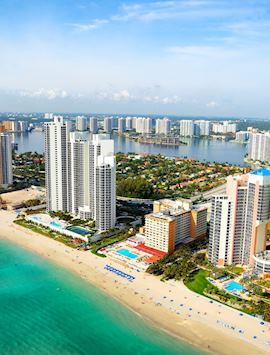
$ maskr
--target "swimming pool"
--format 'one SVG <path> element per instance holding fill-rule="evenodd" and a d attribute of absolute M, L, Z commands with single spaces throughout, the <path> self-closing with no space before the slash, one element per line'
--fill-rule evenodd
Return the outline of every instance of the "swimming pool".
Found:
<path fill-rule="evenodd" d="M 137 255 L 132 253 L 127 249 L 119 249 L 121 250 L 117 250 L 117 253 L 124 256 L 132 259 L 136 259 L 138 257 Z"/>
<path fill-rule="evenodd" d="M 54 221 L 50 222 L 50 226 L 51 225 L 55 227 L 57 227 L 63 229 L 63 226 L 61 224 Z"/>
<path fill-rule="evenodd" d="M 81 235 L 84 236 L 89 235 L 90 233 L 90 231 L 82 227 L 78 226 L 73 226 L 66 228 L 68 230 Z"/>
<path fill-rule="evenodd" d="M 232 281 L 228 282 L 225 286 L 225 289 L 228 291 L 246 291 L 246 289 L 240 284 L 234 281 Z"/>

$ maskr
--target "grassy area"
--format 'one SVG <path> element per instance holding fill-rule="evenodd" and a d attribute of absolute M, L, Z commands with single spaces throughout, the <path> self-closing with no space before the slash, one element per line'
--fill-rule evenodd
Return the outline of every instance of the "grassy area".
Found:
<path fill-rule="evenodd" d="M 189 276 L 185 282 L 185 285 L 191 290 L 199 294 L 204 295 L 204 291 L 207 287 L 207 286 L 211 285 L 209 281 L 205 278 L 208 277 L 209 273 L 207 270 L 199 269 L 201 270 L 196 271 Z"/>
<path fill-rule="evenodd" d="M 72 238 L 56 232 L 51 230 L 48 228 L 36 225 L 30 222 L 23 219 L 20 219 L 13 222 L 23 227 L 31 230 L 36 233 L 40 234 L 58 241 L 72 248 L 76 248 L 83 242 L 81 241 L 77 241 Z"/>
<path fill-rule="evenodd" d="M 231 266 L 228 268 L 228 272 L 229 271 L 237 275 L 239 275 L 243 273 L 244 269 L 242 267 L 236 266 Z"/>

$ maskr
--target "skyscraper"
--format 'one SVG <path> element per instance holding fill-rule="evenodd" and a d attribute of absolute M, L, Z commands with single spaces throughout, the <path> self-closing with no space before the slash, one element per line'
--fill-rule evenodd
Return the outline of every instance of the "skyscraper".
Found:
<path fill-rule="evenodd" d="M 209 242 L 209 260 L 213 263 L 219 265 L 229 265 L 231 264 L 254 265 L 254 256 L 265 251 L 266 247 L 267 231 L 268 222 L 270 221 L 270 171 L 263 169 L 259 169 L 251 173 L 238 177 L 228 177 L 226 195 L 213 196 L 212 205 L 210 229 Z"/>
<path fill-rule="evenodd" d="M 98 122 L 96 117 L 91 117 L 90 120 L 90 132 L 94 134 L 96 134 L 98 131 Z"/>
<path fill-rule="evenodd" d="M 83 116 L 77 116 L 76 119 L 76 130 L 79 131 L 86 131 L 87 129 L 87 118 Z"/>
<path fill-rule="evenodd" d="M 112 123 L 112 118 L 108 117 L 105 117 L 104 120 L 104 131 L 107 133 L 111 133 L 112 131 L 112 127 L 113 121 Z"/>
<path fill-rule="evenodd" d="M 181 120 L 180 123 L 180 136 L 192 137 L 194 134 L 194 124 L 192 120 Z"/>
<path fill-rule="evenodd" d="M 121 117 L 121 118 L 118 119 L 118 132 L 121 133 L 125 132 L 126 130 L 126 119 Z"/>
<path fill-rule="evenodd" d="M 10 135 L 4 133 L 0 133 L 0 187 L 4 187 L 5 188 L 13 183 L 12 166 L 12 150 L 11 139 Z"/>
<path fill-rule="evenodd" d="M 157 119 L 156 122 L 156 134 L 161 134 L 166 135 L 170 134 L 171 128 L 171 122 L 168 118 L 165 118 L 161 119 Z"/>
<path fill-rule="evenodd" d="M 45 180 L 46 186 L 47 208 L 48 211 L 68 211 L 67 174 L 67 148 L 70 129 L 71 131 L 71 123 L 67 121 L 65 122 L 62 116 L 55 116 L 53 122 L 46 123 L 44 124 L 45 142 Z"/>

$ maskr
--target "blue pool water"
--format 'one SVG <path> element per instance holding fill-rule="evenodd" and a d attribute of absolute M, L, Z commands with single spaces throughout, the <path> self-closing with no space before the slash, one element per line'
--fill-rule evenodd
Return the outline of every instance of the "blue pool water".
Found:
<path fill-rule="evenodd" d="M 84 236 L 89 235 L 90 233 L 90 231 L 82 227 L 78 226 L 70 226 L 72 227 L 68 227 L 67 230 L 68 230 L 81 235 Z"/>
<path fill-rule="evenodd" d="M 138 257 L 137 255 L 130 252 L 129 250 L 125 249 L 121 249 L 117 251 L 117 253 L 124 256 L 132 259 L 136 259 Z"/>
<path fill-rule="evenodd" d="M 62 228 L 64 227 L 60 224 L 54 221 L 50 222 L 50 225 L 60 228 Z"/>
<path fill-rule="evenodd" d="M 231 281 L 227 283 L 225 289 L 228 291 L 245 291 L 245 288 L 240 284 L 234 281 Z"/>

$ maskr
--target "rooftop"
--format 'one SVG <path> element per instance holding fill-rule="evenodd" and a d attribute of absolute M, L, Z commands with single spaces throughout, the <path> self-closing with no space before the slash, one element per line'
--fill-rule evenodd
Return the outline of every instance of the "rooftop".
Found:
<path fill-rule="evenodd" d="M 260 168 L 256 170 L 250 173 L 250 174 L 260 176 L 270 176 L 270 170 L 264 168 Z"/>

